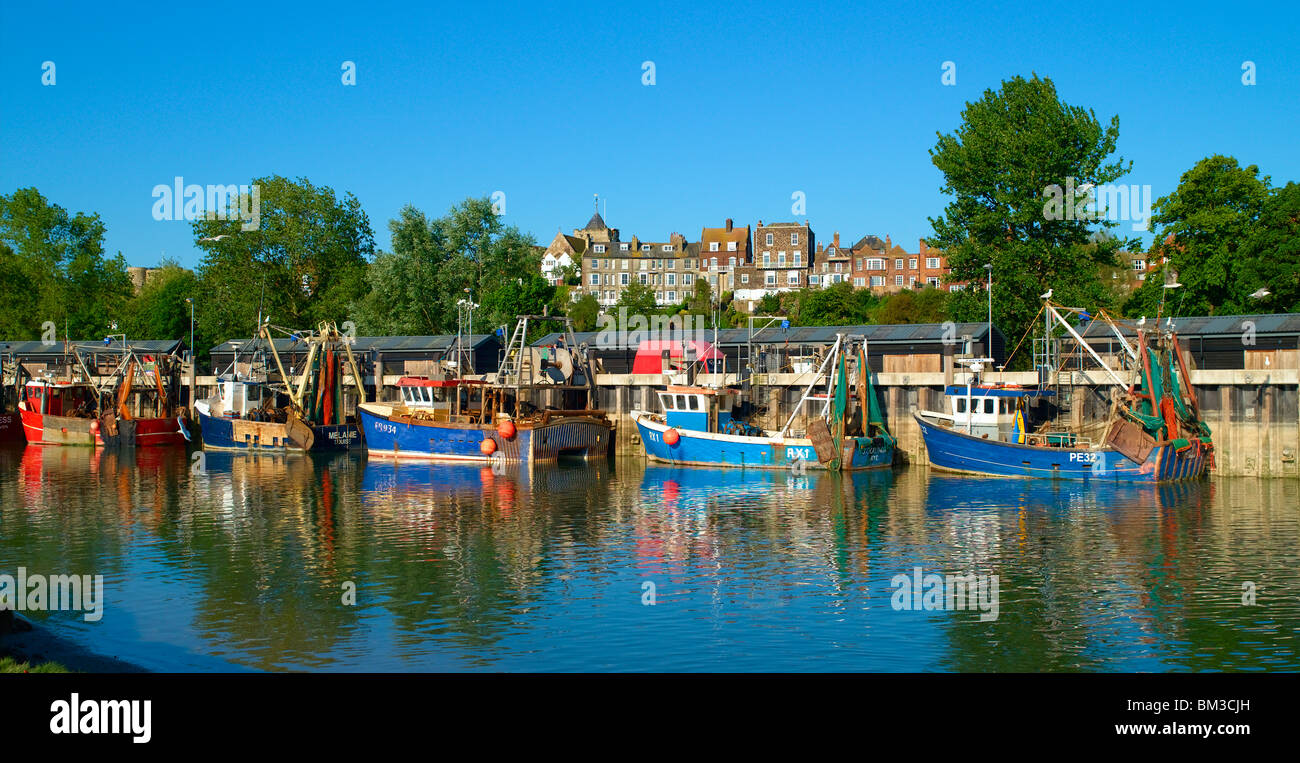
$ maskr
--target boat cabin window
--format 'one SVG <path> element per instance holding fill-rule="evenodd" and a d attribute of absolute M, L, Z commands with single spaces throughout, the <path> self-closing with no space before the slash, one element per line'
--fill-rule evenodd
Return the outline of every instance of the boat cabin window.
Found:
<path fill-rule="evenodd" d="M 677 409 L 682 410 L 686 410 L 685 396 L 680 394 L 676 396 L 676 405 Z"/>
<path fill-rule="evenodd" d="M 690 410 L 699 410 L 699 403 L 698 396 L 693 395 L 688 398 L 689 402 L 689 406 Z"/>
<path fill-rule="evenodd" d="M 984 413 L 989 414 L 993 414 L 995 411 L 995 403 L 993 398 L 986 398 L 984 402 Z"/>
<path fill-rule="evenodd" d="M 663 395 L 662 397 L 664 404 L 665 408 L 669 410 L 674 410 L 673 397 L 670 395 Z"/>
<path fill-rule="evenodd" d="M 966 398 L 960 397 L 956 399 L 956 409 L 957 413 L 966 413 Z"/>

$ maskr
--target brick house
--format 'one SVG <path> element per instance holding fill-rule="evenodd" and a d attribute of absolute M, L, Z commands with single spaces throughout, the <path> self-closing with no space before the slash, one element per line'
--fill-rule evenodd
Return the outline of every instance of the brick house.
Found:
<path fill-rule="evenodd" d="M 809 278 L 815 247 L 814 235 L 808 223 L 764 223 L 760 220 L 755 227 L 753 237 L 753 267 L 741 271 L 742 280 L 747 275 L 749 283 L 739 282 L 734 295 L 741 309 L 752 311 L 753 304 L 766 295 L 796 290 L 810 285 Z"/>
<path fill-rule="evenodd" d="M 714 300 L 720 299 L 721 295 L 742 288 L 747 288 L 752 280 L 756 284 L 758 276 L 753 267 L 753 256 L 751 246 L 751 230 L 748 225 L 743 228 L 736 227 L 729 217 L 722 228 L 703 228 L 697 250 L 699 277 L 708 279 Z"/>

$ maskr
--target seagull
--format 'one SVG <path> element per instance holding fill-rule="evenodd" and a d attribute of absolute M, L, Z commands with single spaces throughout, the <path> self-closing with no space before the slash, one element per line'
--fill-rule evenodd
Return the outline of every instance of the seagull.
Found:
<path fill-rule="evenodd" d="M 1251 294 L 1249 296 L 1255 299 L 1261 299 L 1270 295 L 1272 293 L 1266 289 L 1262 287 Z"/>
<path fill-rule="evenodd" d="M 1053 293 L 1053 289 L 1049 288 L 1047 292 L 1041 295 L 1040 294 L 1040 298 L 1045 300 L 1050 299 Z"/>
<path fill-rule="evenodd" d="M 1144 314 L 1141 318 L 1137 323 L 1138 326 L 1143 326 L 1146 324 L 1147 318 Z"/>
<path fill-rule="evenodd" d="M 200 241 L 219 241 L 226 238 L 230 237 L 230 234 L 224 234 L 213 237 L 205 237 L 200 239 Z"/>

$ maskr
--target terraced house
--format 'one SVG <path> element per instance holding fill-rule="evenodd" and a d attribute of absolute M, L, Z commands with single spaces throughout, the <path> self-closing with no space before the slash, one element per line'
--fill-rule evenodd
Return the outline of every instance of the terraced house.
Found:
<path fill-rule="evenodd" d="M 793 222 L 765 223 L 760 220 L 755 227 L 753 237 L 753 267 L 749 273 L 742 271 L 742 278 L 735 291 L 735 298 L 744 310 L 752 312 L 752 306 L 766 294 L 792 291 L 809 286 L 810 265 L 815 246 L 814 235 L 807 221 L 801 224 Z"/>
<path fill-rule="evenodd" d="M 672 233 L 667 241 L 643 241 L 634 236 L 628 241 L 622 241 L 618 229 L 609 228 L 597 212 L 584 228 L 575 230 L 574 237 L 582 239 L 586 247 L 582 255 L 582 293 L 592 294 L 601 306 L 608 307 L 616 304 L 626 288 L 633 284 L 642 285 L 654 292 L 657 305 L 672 305 L 684 300 L 693 288 L 697 259 L 689 253 L 685 237 L 679 233 Z"/>
<path fill-rule="evenodd" d="M 751 281 L 757 283 L 759 276 L 754 268 L 751 246 L 751 231 L 749 226 L 738 228 L 729 217 L 722 228 L 703 228 L 698 246 L 692 245 L 694 251 L 698 251 L 699 277 L 707 279 L 714 299 L 718 299 L 722 294 L 735 291 L 739 288 L 748 287 Z"/>

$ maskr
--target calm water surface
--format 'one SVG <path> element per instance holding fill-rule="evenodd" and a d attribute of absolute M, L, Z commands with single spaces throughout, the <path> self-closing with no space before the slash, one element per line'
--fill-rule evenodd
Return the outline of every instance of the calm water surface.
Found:
<path fill-rule="evenodd" d="M 327 457 L 206 454 L 206 471 L 195 473 L 186 452 L 125 452 L 32 446 L 0 452 L 0 573 L 103 574 L 106 606 L 98 624 L 66 612 L 31 616 L 94 650 L 157 670 L 594 671 L 1043 671 L 1296 670 L 1300 603 L 1300 482 L 1222 479 L 1161 488 L 954 478 L 916 468 L 847 475 L 643 467 L 639 462 L 493 471 L 469 466 L 399 464 L 352 455 Z M 998 575 L 998 619 L 982 622 L 977 611 L 906 611 L 891 607 L 893 577 L 922 573 Z M 1256 605 L 1242 606 L 1243 582 L 1255 583 Z M 348 581 L 356 585 L 356 605 L 341 602 Z"/>

